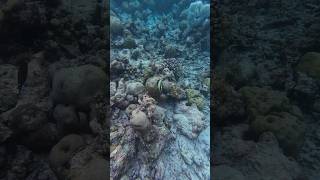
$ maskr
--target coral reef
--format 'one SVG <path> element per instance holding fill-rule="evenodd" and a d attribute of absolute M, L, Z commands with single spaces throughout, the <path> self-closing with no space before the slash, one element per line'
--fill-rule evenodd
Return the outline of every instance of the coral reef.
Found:
<path fill-rule="evenodd" d="M 107 40 L 106 23 L 102 22 L 104 14 L 102 8 L 110 9 L 101 1 L 92 1 L 28 0 L 19 1 L 13 0 L 5 0 L 0 2 L 0 113 L 0 179 L 24 180 L 29 179 L 37 180 L 42 179 L 53 180 L 64 179 L 83 180 L 108 179 L 108 158 L 107 153 L 109 128 L 106 90 L 107 74 Z"/>
<path fill-rule="evenodd" d="M 225 0 L 216 2 L 217 10 L 213 9 L 216 18 L 212 19 L 214 26 L 214 66 L 212 70 L 215 76 L 211 84 L 213 95 L 213 112 L 216 118 L 215 125 L 215 130 L 212 135 L 214 144 L 212 146 L 213 179 L 307 179 L 312 180 L 319 179 L 319 134 L 319 112 L 319 45 L 319 23 L 316 19 L 318 4 L 315 0 L 311 0 L 306 3 L 289 1 L 274 2 L 268 1 L 251 1 L 247 3 Z"/>
<path fill-rule="evenodd" d="M 194 38 L 194 43 L 186 45 L 183 33 L 180 29 L 180 15 L 182 11 L 187 9 L 191 2 L 147 1 L 111 1 L 111 9 L 117 24 L 122 25 L 122 34 L 114 32 L 111 37 L 111 67 L 110 102 L 112 115 L 111 122 L 111 170 L 110 175 L 112 179 L 171 179 L 175 177 L 194 179 L 210 179 L 209 154 L 209 126 L 210 122 L 209 111 L 209 96 L 203 94 L 203 85 L 202 80 L 210 76 L 201 77 L 197 75 L 209 70 L 209 48 L 202 48 L 198 38 Z M 195 27 L 188 34 L 189 38 L 194 36 Z M 203 28 L 202 34 L 208 35 L 209 29 Z M 209 15 L 205 13 L 201 17 L 208 19 Z M 202 64 L 197 63 L 203 60 Z M 183 17 L 186 21 L 188 17 Z"/>

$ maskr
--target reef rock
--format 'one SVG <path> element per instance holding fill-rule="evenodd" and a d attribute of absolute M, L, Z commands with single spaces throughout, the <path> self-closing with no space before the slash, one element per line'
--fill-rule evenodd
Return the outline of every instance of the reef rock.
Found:
<path fill-rule="evenodd" d="M 269 131 L 274 133 L 278 140 L 281 146 L 287 154 L 296 154 L 298 149 L 301 145 L 303 143 L 305 130 L 305 126 L 303 122 L 297 117 L 291 114 L 285 112 L 275 113 L 277 112 L 264 116 L 257 116 L 255 120 L 252 122 L 251 127 L 255 133 L 260 134 L 264 132 L 268 132 Z"/>
<path fill-rule="evenodd" d="M 16 104 L 18 100 L 18 70 L 15 66 L 3 64 L 4 65 L 0 65 L 0 87 L 1 85 L 0 92 L 0 113 L 8 110 L 14 107 Z"/>
<path fill-rule="evenodd" d="M 175 113 L 177 113 L 173 115 L 174 122 L 175 120 L 177 124 L 177 128 L 180 132 L 182 134 L 191 139 L 193 139 L 197 138 L 200 132 L 205 128 L 204 119 L 204 114 L 198 110 L 196 106 L 186 106 L 187 102 L 185 101 L 180 102 L 175 109 Z"/>
<path fill-rule="evenodd" d="M 213 108 L 213 112 L 216 113 L 216 121 L 213 123 L 217 123 L 219 125 L 226 125 L 231 123 L 240 122 L 245 119 L 246 115 L 246 111 L 244 106 L 245 102 L 243 101 L 240 93 L 234 90 L 234 88 L 223 81 L 214 80 L 213 83 L 214 90 L 216 95 L 215 98 L 215 103 L 217 104 L 213 104 L 218 108 Z"/>
<path fill-rule="evenodd" d="M 72 180 L 102 180 L 109 179 L 110 177 L 108 172 L 109 168 L 109 162 L 100 156 L 96 153 L 90 147 L 82 150 L 74 155 L 70 161 L 70 172 L 68 176 Z"/>
<path fill-rule="evenodd" d="M 125 69 L 126 68 L 124 63 L 121 62 L 116 60 L 113 60 L 110 64 L 111 73 L 113 74 L 122 73 Z"/>
<path fill-rule="evenodd" d="M 196 29 L 194 28 L 198 28 L 205 25 L 209 25 L 210 10 L 210 6 L 209 4 L 205 4 L 201 1 L 195 1 L 197 2 L 192 2 L 188 8 L 188 9 L 182 12 L 181 16 L 186 16 L 187 20 L 188 23 L 186 24 L 188 25 L 186 31 L 185 29 L 184 35 L 188 34 L 191 31 Z"/>
<path fill-rule="evenodd" d="M 60 104 L 73 105 L 77 108 L 88 110 L 96 95 L 100 95 L 105 94 L 106 90 L 105 82 L 107 81 L 106 73 L 101 69 L 95 66 L 91 65 L 83 65 L 78 67 L 64 68 L 55 73 L 52 84 L 52 90 L 51 95 L 52 99 L 55 104 Z"/>
<path fill-rule="evenodd" d="M 25 105 L 20 105 L 18 106 L 10 112 L 8 119 L 8 124 L 10 128 L 11 129 L 18 135 L 23 135 L 23 133 L 27 133 L 38 129 L 48 122 L 47 116 L 46 112 L 41 109 L 33 104 L 23 104 Z"/>
<path fill-rule="evenodd" d="M 47 123 L 38 129 L 29 133 L 24 134 L 21 138 L 21 142 L 27 147 L 32 150 L 36 152 L 46 152 L 50 150 L 56 143 L 58 141 L 59 135 L 56 125 L 52 123 Z"/>
<path fill-rule="evenodd" d="M 137 96 L 138 95 L 143 93 L 144 91 L 144 85 L 142 83 L 138 82 L 130 82 L 132 83 L 128 83 L 126 86 L 126 93 L 129 94 Z"/>
<path fill-rule="evenodd" d="M 121 46 L 122 48 L 129 49 L 133 49 L 137 47 L 137 45 L 135 39 L 131 37 L 126 37 L 128 38 L 125 38 Z"/>
<path fill-rule="evenodd" d="M 186 91 L 188 102 L 188 103 L 193 104 L 195 104 L 201 111 L 204 108 L 205 104 L 203 95 L 198 91 L 194 89 L 187 89 Z"/>
<path fill-rule="evenodd" d="M 76 112 L 75 108 L 71 106 L 59 105 L 57 105 L 54 110 L 53 115 L 53 116 L 56 121 L 60 132 L 64 134 L 72 132 L 77 132 L 82 130 L 83 131 L 88 130 L 89 124 L 86 118 L 86 117 L 81 118 L 81 116 L 85 116 L 87 115 Z"/>
<path fill-rule="evenodd" d="M 244 87 L 240 89 L 240 92 L 244 98 L 247 104 L 250 115 L 254 117 L 255 116 L 260 114 L 263 115 L 270 113 L 268 112 L 277 111 L 291 111 L 292 105 L 291 105 L 289 100 L 286 95 L 285 92 L 283 92 L 272 90 L 266 88 L 252 87 Z"/>
<path fill-rule="evenodd" d="M 0 123 L 0 143 L 3 143 L 4 142 L 11 137 L 13 133 L 11 129 L 6 126 L 1 122 Z"/>
<path fill-rule="evenodd" d="M 110 161 L 114 163 L 110 163 L 110 177 L 113 179 L 118 179 L 129 168 L 128 163 L 129 165 L 130 160 L 132 160 L 135 154 L 136 150 L 135 151 L 136 143 L 135 139 L 136 137 L 133 129 L 128 127 L 123 131 L 118 133 L 117 136 L 114 136 L 115 133 L 111 133 L 110 136 L 112 144 L 111 147 L 115 147 L 111 149 L 110 150 Z M 117 142 L 116 139 L 120 139 Z"/>
<path fill-rule="evenodd" d="M 148 129 L 149 126 L 150 128 L 150 123 L 148 118 L 146 114 L 143 111 L 136 109 L 132 111 L 130 119 L 130 123 L 133 128 L 140 131 L 144 131 Z"/>
<path fill-rule="evenodd" d="M 320 79 L 320 53 L 314 52 L 308 52 L 302 57 L 299 63 L 296 68 L 299 71 L 305 73 L 310 76 L 317 79 Z"/>
<path fill-rule="evenodd" d="M 299 73 L 297 77 L 297 80 L 295 86 L 293 87 L 288 95 L 289 95 L 289 97 L 299 102 L 300 106 L 300 107 L 307 108 L 311 108 L 311 105 L 315 102 L 317 94 L 319 91 L 319 87 L 317 83 L 317 80 L 307 75 L 308 74 Z"/>
<path fill-rule="evenodd" d="M 62 0 L 61 3 L 61 7 L 65 10 L 72 14 L 74 18 L 78 18 L 79 20 L 83 20 L 90 21 L 93 17 L 94 13 L 97 9 L 98 3 L 94 1 L 79 0 L 71 3 L 68 1 Z M 58 0 L 53 0 L 56 1 Z"/>
<path fill-rule="evenodd" d="M 120 20 L 120 19 L 115 16 L 110 16 L 110 32 L 113 34 L 120 34 L 123 30 L 123 25 Z"/>
<path fill-rule="evenodd" d="M 120 108 L 126 108 L 129 104 L 129 102 L 125 99 L 127 94 L 126 93 L 126 86 L 125 82 L 123 78 L 121 78 L 118 82 L 118 86 L 116 87 L 115 88 L 116 84 L 114 84 L 109 88 L 114 88 L 109 90 L 111 90 L 110 92 L 112 93 L 110 99 L 110 103 L 112 106 L 115 105 Z"/>
<path fill-rule="evenodd" d="M 85 143 L 82 137 L 78 135 L 73 134 L 66 136 L 59 141 L 51 150 L 49 157 L 50 167 L 54 170 L 58 177 L 62 178 L 63 180 L 69 173 L 69 168 L 64 166 L 66 165 L 65 164 L 69 163 L 73 156 L 79 149 L 85 145 Z"/>
<path fill-rule="evenodd" d="M 215 141 L 220 143 L 215 144 L 216 148 L 216 153 L 213 158 L 216 160 L 216 164 L 228 164 L 232 162 L 232 167 L 239 173 L 240 171 L 244 178 L 245 179 L 256 179 L 260 180 L 269 179 L 277 179 L 279 178 L 291 180 L 296 179 L 303 177 L 303 172 L 301 168 L 295 160 L 284 155 L 281 149 L 278 144 L 277 138 L 272 133 L 268 132 L 262 134 L 259 139 L 257 143 L 253 141 L 249 140 L 244 140 L 243 138 L 245 134 L 248 129 L 248 125 L 240 125 L 236 126 L 225 128 L 222 134 L 218 133 Z"/>
<path fill-rule="evenodd" d="M 250 116 L 251 122 L 251 127 L 253 131 L 257 133 L 258 136 L 265 131 L 269 131 L 273 132 L 278 139 L 280 145 L 286 153 L 293 155 L 297 151 L 299 146 L 303 141 L 303 139 L 305 128 L 304 122 L 302 120 L 303 116 L 300 109 L 295 106 L 290 104 L 289 100 L 285 94 L 285 93 L 277 91 L 254 87 L 243 87 L 240 91 L 245 98 L 248 104 L 248 108 Z"/>
<path fill-rule="evenodd" d="M 20 77 L 19 77 L 21 82 L 19 82 L 20 86 L 22 86 L 21 89 L 19 104 L 26 103 L 32 103 L 42 101 L 46 101 L 47 95 L 49 91 L 49 87 L 48 78 L 49 75 L 47 67 L 44 65 L 46 60 L 44 58 L 42 51 L 31 56 L 32 60 L 26 65 L 28 67 L 24 67 L 20 65 L 20 70 L 21 72 L 19 73 Z M 23 78 L 25 78 L 25 82 L 23 82 Z"/>
<path fill-rule="evenodd" d="M 185 90 L 174 82 L 170 81 L 166 79 L 160 79 L 156 85 L 158 86 L 149 89 L 154 90 L 155 90 L 159 93 L 158 94 L 160 93 L 160 97 L 164 95 L 165 96 L 178 100 L 181 100 L 186 98 L 186 94 Z M 155 91 L 151 91 L 149 92 L 153 92 Z"/>
<path fill-rule="evenodd" d="M 117 90 L 116 87 L 116 83 L 114 82 L 110 82 L 110 97 L 114 96 L 115 95 Z"/>

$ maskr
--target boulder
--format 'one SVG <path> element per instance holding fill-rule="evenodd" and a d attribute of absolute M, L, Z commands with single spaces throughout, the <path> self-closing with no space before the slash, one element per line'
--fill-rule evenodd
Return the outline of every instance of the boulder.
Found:
<path fill-rule="evenodd" d="M 72 132 L 76 132 L 88 130 L 89 126 L 88 120 L 85 118 L 80 118 L 80 113 L 76 111 L 74 107 L 70 106 L 61 105 L 57 105 L 54 110 L 53 115 L 53 116 L 56 121 L 58 128 L 59 131 L 64 134 Z"/>
<path fill-rule="evenodd" d="M 122 33 L 122 32 L 124 28 L 122 23 L 118 17 L 114 16 L 110 16 L 110 30 L 111 34 L 118 34 Z"/>
<path fill-rule="evenodd" d="M 62 178 L 63 179 L 68 175 L 69 171 L 68 167 L 65 165 L 69 164 L 69 162 L 73 156 L 79 149 L 85 145 L 85 143 L 82 137 L 78 135 L 73 134 L 66 136 L 59 141 L 51 150 L 49 157 L 50 167 L 54 170 L 58 177 Z"/>
<path fill-rule="evenodd" d="M 103 158 L 93 151 L 91 147 L 88 147 L 75 154 L 70 161 L 70 173 L 69 171 L 68 177 L 72 180 L 105 180 L 110 178 L 108 171 L 109 167 L 109 162 Z"/>
<path fill-rule="evenodd" d="M 144 85 L 142 83 L 138 82 L 130 82 L 132 83 L 128 83 L 126 86 L 126 93 L 129 94 L 137 96 L 138 95 L 144 92 Z"/>
<path fill-rule="evenodd" d="M 105 85 L 107 81 L 107 77 L 105 72 L 101 69 L 95 66 L 91 65 L 84 65 L 76 67 L 64 68 L 58 71 L 54 75 L 52 85 L 51 97 L 54 103 L 57 104 L 73 105 L 77 108 L 85 110 L 89 110 L 91 104 L 94 100 L 95 96 L 99 94 L 101 95 L 105 95 L 107 91 Z"/>
<path fill-rule="evenodd" d="M 288 154 L 293 155 L 297 153 L 298 149 L 302 144 L 304 139 L 305 128 L 305 124 L 297 117 L 293 115 L 286 112 L 281 112 L 277 113 L 272 113 L 268 115 L 264 116 L 259 116 L 251 123 L 251 127 L 254 132 L 259 135 L 265 132 L 270 132 L 274 133 L 285 153 Z"/>
<path fill-rule="evenodd" d="M 251 87 L 245 87 L 240 89 L 240 91 L 244 98 L 247 103 L 247 110 L 248 108 L 251 123 L 250 125 L 251 129 L 258 137 L 264 132 L 270 131 L 275 135 L 279 142 L 285 153 L 291 155 L 296 155 L 297 151 L 304 139 L 305 125 L 306 124 L 302 121 L 303 115 L 301 111 L 298 107 L 291 104 L 288 98 L 284 92 L 277 91 L 265 88 Z"/>
<path fill-rule="evenodd" d="M 139 131 L 144 131 L 148 129 L 149 126 L 150 128 L 150 122 L 146 114 L 142 111 L 138 109 L 136 109 L 132 111 L 130 119 L 130 123 L 133 128 Z"/>

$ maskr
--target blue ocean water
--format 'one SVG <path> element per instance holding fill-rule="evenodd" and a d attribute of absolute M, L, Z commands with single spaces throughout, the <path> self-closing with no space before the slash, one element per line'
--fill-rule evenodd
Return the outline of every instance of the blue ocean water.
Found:
<path fill-rule="evenodd" d="M 201 109 L 195 106 L 195 113 L 185 114 L 179 109 L 185 100 L 170 100 L 158 102 L 158 105 L 166 109 L 166 115 L 169 120 L 170 126 L 170 130 L 174 137 L 174 140 L 167 143 L 163 151 L 157 159 L 153 162 L 151 166 L 160 167 L 164 170 L 161 175 L 154 178 L 163 179 L 180 179 L 205 180 L 210 179 L 210 91 L 208 83 L 210 83 L 210 10 L 209 1 L 175 0 L 150 1 L 146 0 L 121 1 L 111 0 L 110 4 L 111 10 L 111 15 L 116 17 L 125 30 L 122 34 L 111 33 L 111 58 L 123 57 L 126 56 L 129 64 L 139 66 L 141 70 L 146 67 L 152 62 L 161 62 L 168 58 L 172 58 L 176 59 L 181 70 L 178 77 L 175 82 L 184 89 L 192 89 L 198 91 L 203 100 L 205 106 Z M 146 179 L 149 175 L 138 168 L 130 166 L 124 173 L 126 177 L 132 177 Z M 134 39 L 136 46 L 128 48 L 116 45 L 126 40 L 126 36 Z M 192 120 L 197 118 L 203 115 L 201 129 Z M 129 55 L 124 55 L 126 50 L 131 56 L 134 51 L 140 51 L 139 55 L 135 60 Z M 186 121 L 176 120 L 177 114 L 181 114 L 187 117 Z M 197 130 L 196 138 L 190 138 L 187 133 L 192 133 Z M 126 72 L 130 80 L 134 80 L 138 76 L 130 75 L 130 72 Z"/>

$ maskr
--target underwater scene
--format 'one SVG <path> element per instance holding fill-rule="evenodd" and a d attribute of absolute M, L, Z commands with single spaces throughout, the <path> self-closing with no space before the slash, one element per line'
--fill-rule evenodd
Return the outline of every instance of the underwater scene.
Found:
<path fill-rule="evenodd" d="M 109 180 L 109 148 L 108 143 L 109 131 L 107 111 L 108 100 L 107 96 L 109 67 L 107 63 L 109 50 L 108 45 L 107 21 L 109 18 L 107 14 L 107 3 L 99 0 L 0 0 L 0 180 Z"/>
<path fill-rule="evenodd" d="M 144 179 L 160 180 L 164 179 L 177 180 L 210 180 L 210 174 L 210 1 L 178 0 L 124 0 L 120 1 L 110 0 L 110 114 L 112 114 L 110 124 L 110 178 L 115 180 Z"/>
<path fill-rule="evenodd" d="M 217 35 L 213 39 L 216 45 L 214 65 L 213 94 L 215 98 L 214 118 L 212 121 L 216 130 L 211 132 L 213 145 L 212 152 L 213 165 L 212 170 L 213 179 L 224 180 L 320 180 L 320 105 L 319 92 L 320 78 L 320 13 L 320 5 L 318 0 L 308 0 L 302 1 L 292 0 L 288 1 L 282 0 L 263 1 L 253 0 L 219 0 L 217 4 L 215 24 L 214 28 Z"/>
<path fill-rule="evenodd" d="M 210 0 L 96 0 L 0 0 L 0 180 L 178 180 L 320 180 L 320 173 L 320 5 L 318 0 Z"/>

